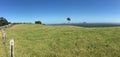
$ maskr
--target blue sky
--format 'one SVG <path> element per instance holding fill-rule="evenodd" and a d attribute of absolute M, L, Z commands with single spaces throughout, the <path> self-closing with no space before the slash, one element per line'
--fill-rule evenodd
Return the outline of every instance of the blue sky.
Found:
<path fill-rule="evenodd" d="M 0 0 L 0 15 L 1 17 L 5 17 L 8 21 L 13 22 L 33 22 L 37 20 L 39 20 L 43 22 L 44 23 L 67 23 L 66 18 L 69 17 L 71 18 L 71 22 L 73 23 L 86 22 L 105 22 L 110 23 L 111 21 L 111 23 L 115 22 L 116 23 L 120 23 L 120 0 Z"/>

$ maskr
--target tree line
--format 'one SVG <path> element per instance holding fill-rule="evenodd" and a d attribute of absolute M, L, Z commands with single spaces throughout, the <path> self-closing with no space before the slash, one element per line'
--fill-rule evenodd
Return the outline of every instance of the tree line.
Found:
<path fill-rule="evenodd" d="M 6 18 L 2 17 L 0 17 L 0 26 L 2 26 L 7 25 L 12 23 L 10 22 L 8 22 Z M 14 23 L 12 24 L 31 24 L 33 23 L 21 22 L 16 22 Z M 71 19 L 69 16 L 68 18 L 65 19 L 68 21 L 68 25 L 70 23 Z M 35 21 L 35 24 L 42 24 L 42 22 L 40 21 Z"/>
<path fill-rule="evenodd" d="M 8 22 L 6 18 L 2 17 L 0 17 L 0 26 L 2 26 L 7 25 L 12 23 L 10 22 Z M 15 22 L 12 24 L 31 24 L 33 23 L 27 22 Z M 42 24 L 42 22 L 40 21 L 35 21 L 35 24 Z"/>

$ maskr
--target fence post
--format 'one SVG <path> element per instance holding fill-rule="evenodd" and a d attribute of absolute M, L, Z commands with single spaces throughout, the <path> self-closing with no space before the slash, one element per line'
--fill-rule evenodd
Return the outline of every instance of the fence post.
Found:
<path fill-rule="evenodd" d="M 2 36 L 5 31 L 2 29 L 1 28 L 2 34 Z"/>
<path fill-rule="evenodd" d="M 10 57 L 14 57 L 14 40 L 12 38 L 10 41 Z"/>
<path fill-rule="evenodd" d="M 4 31 L 3 35 L 4 43 L 6 42 L 6 33 Z"/>

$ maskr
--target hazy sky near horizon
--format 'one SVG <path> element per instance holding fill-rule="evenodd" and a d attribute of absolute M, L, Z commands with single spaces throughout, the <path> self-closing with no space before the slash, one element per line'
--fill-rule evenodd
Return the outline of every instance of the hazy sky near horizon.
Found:
<path fill-rule="evenodd" d="M 44 23 L 67 23 L 66 18 L 69 17 L 71 18 L 71 22 L 73 23 L 86 22 L 109 22 L 107 23 L 113 22 L 111 23 L 115 22 L 120 23 L 120 0 L 0 0 L 0 17 L 5 17 L 8 21 L 13 22 L 33 22 L 37 20 L 39 20 L 43 22 Z"/>

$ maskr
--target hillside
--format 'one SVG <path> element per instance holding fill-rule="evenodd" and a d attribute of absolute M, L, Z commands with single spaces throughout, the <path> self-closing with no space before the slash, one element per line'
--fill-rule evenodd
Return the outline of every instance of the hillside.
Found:
<path fill-rule="evenodd" d="M 0 57 L 9 57 L 9 40 L 13 38 L 15 41 L 15 57 L 120 57 L 120 27 L 109 27 L 89 28 L 73 26 L 47 26 L 43 25 L 25 24 L 21 24 L 19 25 L 15 25 L 11 27 L 6 29 L 7 37 L 7 44 L 5 45 L 2 43 L 3 41 L 1 37 L 0 38 Z"/>

